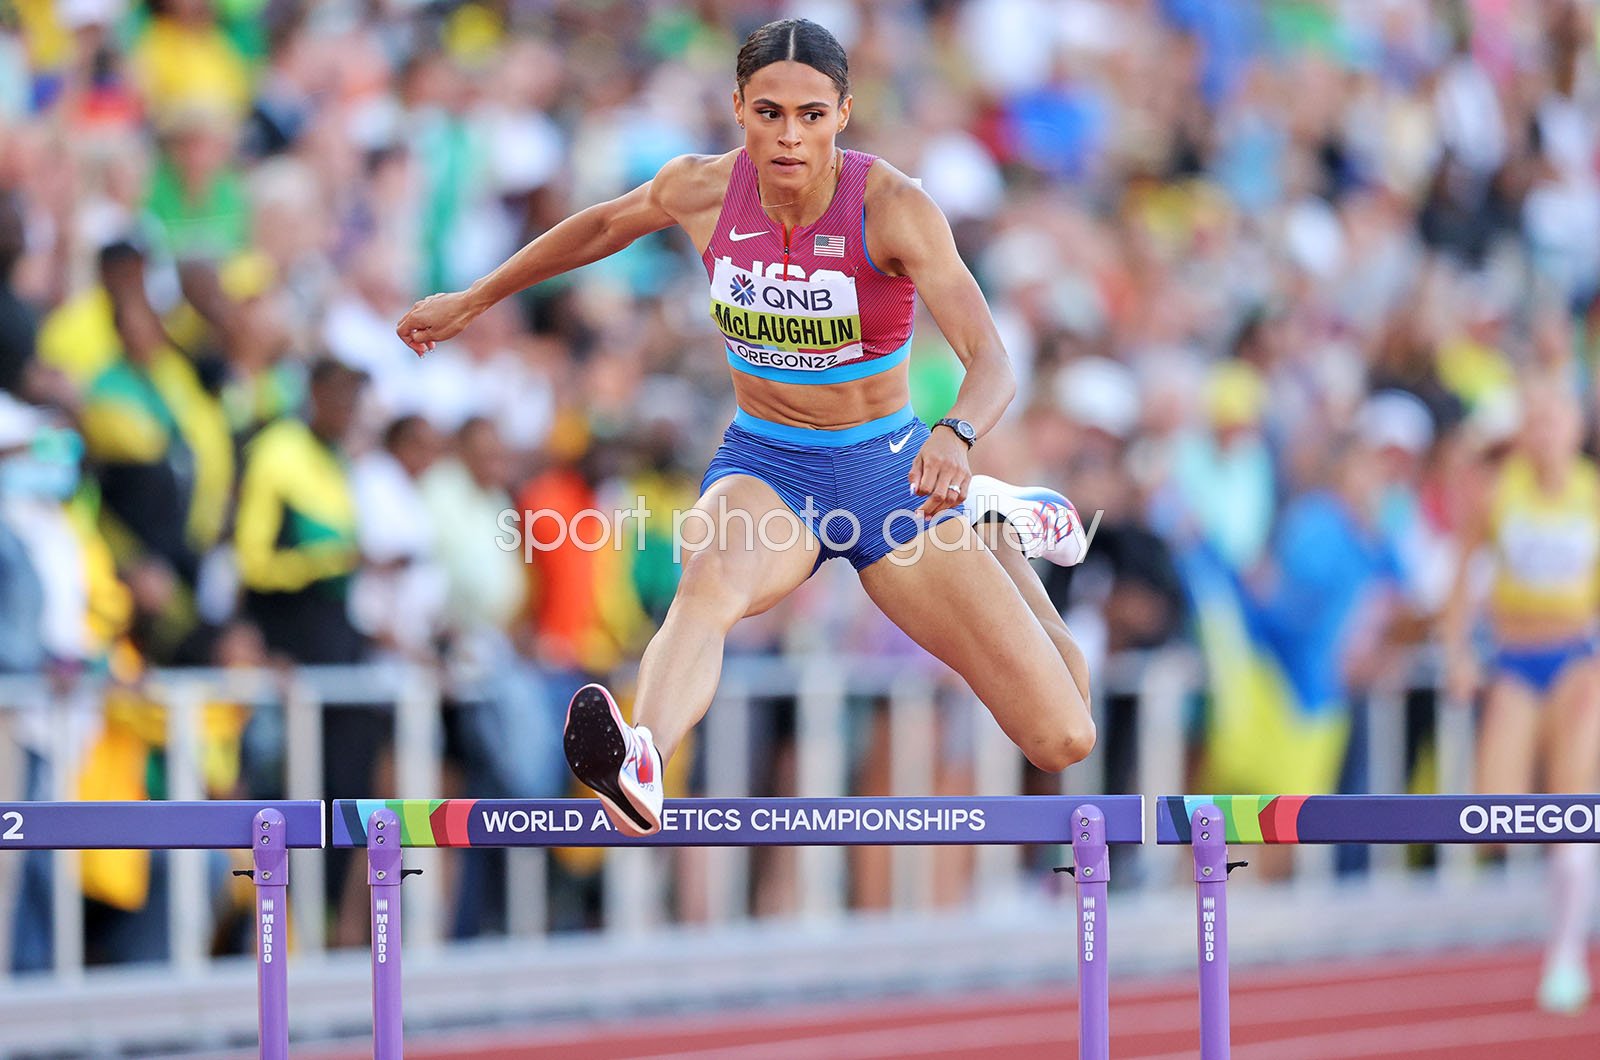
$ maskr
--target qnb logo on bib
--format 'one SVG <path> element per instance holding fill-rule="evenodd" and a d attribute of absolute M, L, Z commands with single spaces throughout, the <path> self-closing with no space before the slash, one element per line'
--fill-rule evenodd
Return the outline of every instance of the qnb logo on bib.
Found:
<path fill-rule="evenodd" d="M 711 315 L 733 355 L 755 367 L 821 371 L 865 357 L 855 281 L 852 276 L 822 271 L 807 279 L 770 279 L 718 258 L 711 286 Z"/>

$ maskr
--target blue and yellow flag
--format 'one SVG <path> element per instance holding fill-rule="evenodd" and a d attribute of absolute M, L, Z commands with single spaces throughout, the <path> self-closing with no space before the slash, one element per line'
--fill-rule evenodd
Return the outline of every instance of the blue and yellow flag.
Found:
<path fill-rule="evenodd" d="M 1201 786 L 1207 790 L 1249 793 L 1291 791 L 1309 794 L 1333 792 L 1337 784 L 1349 734 L 1348 712 L 1304 702 L 1283 661 L 1257 620 L 1243 586 L 1215 555 L 1202 547 L 1190 551 L 1179 560 L 1194 608 L 1195 632 L 1206 670 L 1210 709 Z"/>

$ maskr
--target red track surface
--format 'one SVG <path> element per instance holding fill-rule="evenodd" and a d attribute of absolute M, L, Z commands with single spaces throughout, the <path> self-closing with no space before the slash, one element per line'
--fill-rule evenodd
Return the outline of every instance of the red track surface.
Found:
<path fill-rule="evenodd" d="M 1535 950 L 1511 950 L 1236 971 L 1232 982 L 1234 1060 L 1343 1060 L 1347 1058 L 1429 1060 L 1561 1060 L 1600 1057 L 1600 1003 L 1578 1018 L 1544 1015 L 1531 1003 L 1539 964 Z M 1075 997 L 1064 991 L 976 995 L 947 999 L 806 1007 L 759 1013 L 674 1019 L 511 1035 L 458 1035 L 448 1040 L 415 1036 L 406 1045 L 411 1060 L 544 1060 L 580 1056 L 590 1060 L 824 1060 L 913 1057 L 949 1060 L 1075 1056 L 1076 1028 Z M 1198 1055 L 1198 1013 L 1193 976 L 1153 983 L 1112 980 L 1112 1056 L 1122 1060 L 1178 1060 Z M 320 1055 L 353 1060 L 361 1053 L 344 1051 Z"/>

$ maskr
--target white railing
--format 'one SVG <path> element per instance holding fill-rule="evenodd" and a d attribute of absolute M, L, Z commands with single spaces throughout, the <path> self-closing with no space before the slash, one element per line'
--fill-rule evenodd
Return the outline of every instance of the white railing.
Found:
<path fill-rule="evenodd" d="M 373 665 L 307 668 L 296 671 L 183 669 L 156 672 L 143 686 L 143 697 L 166 707 L 166 780 L 170 799 L 204 799 L 201 765 L 200 714 L 206 703 L 277 704 L 285 716 L 285 795 L 294 799 L 322 799 L 322 725 L 325 704 L 384 708 L 394 712 L 396 776 L 400 794 L 427 798 L 439 792 L 439 686 L 431 670 Z M 50 779 L 48 799 L 73 801 L 82 745 L 96 728 L 106 681 L 87 678 L 63 693 L 41 678 L 10 676 L 0 678 L 0 709 L 12 734 L 45 759 Z M 204 974 L 211 923 L 195 912 L 211 908 L 205 851 L 169 851 L 169 953 L 176 973 L 191 978 Z M 84 945 L 78 854 L 59 850 L 51 855 L 54 969 L 57 978 L 70 979 L 82 975 Z M 291 856 L 291 897 L 299 947 L 317 953 L 325 947 L 323 904 L 324 863 L 320 851 L 295 851 Z M 20 864 L 21 853 L 8 852 L 0 858 L 0 915 L 9 927 L 16 906 L 12 874 L 2 870 Z M 437 886 L 418 887 L 419 925 L 442 921 Z M 0 783 L 0 799 L 22 799 L 20 775 Z M 10 930 L 0 934 L 6 944 L 0 978 L 10 974 Z"/>
<path fill-rule="evenodd" d="M 851 737 L 852 713 L 865 700 L 885 709 L 887 794 L 1020 793 L 1024 760 L 960 680 L 929 663 L 819 655 L 729 658 L 718 697 L 700 731 L 703 795 L 786 794 L 832 796 L 868 793 L 851 789 L 850 758 L 865 742 Z M 441 687 L 432 670 L 375 665 L 276 671 L 171 670 L 154 674 L 147 691 L 167 706 L 169 794 L 173 798 L 202 798 L 198 715 L 206 702 L 278 703 L 284 713 L 285 796 L 292 799 L 334 798 L 346 793 L 321 791 L 324 706 L 367 705 L 395 712 L 396 797 L 438 797 L 440 791 Z M 817 925 L 836 923 L 851 909 L 851 856 L 841 848 L 808 847 L 754 852 L 746 848 L 684 850 L 620 849 L 609 852 L 603 880 L 604 930 L 617 939 L 643 936 L 675 920 L 734 926 L 775 910 Z M 1193 652 L 1171 649 L 1115 656 L 1096 680 L 1095 710 L 1101 734 L 1108 732 L 1103 706 L 1111 693 L 1135 695 L 1138 703 L 1133 791 L 1151 796 L 1185 790 L 1185 709 L 1202 676 Z M 1000 905 L 1049 884 L 1040 873 L 1025 871 L 1018 848 L 982 847 L 968 851 L 904 847 L 868 855 L 886 872 L 890 910 L 930 911 L 953 900 L 938 888 L 964 883 L 965 904 Z M 69 799 L 86 717 L 92 717 L 102 689 L 88 683 L 63 697 L 38 678 L 0 678 L 0 715 L 31 732 L 51 763 L 52 798 Z M 170 860 L 172 964 L 182 978 L 204 975 L 209 924 L 193 912 L 209 908 L 205 852 L 174 851 Z M 771 700 L 795 701 L 794 791 L 752 792 L 751 735 Z M 408 864 L 427 870 L 407 883 L 407 950 L 420 953 L 443 949 L 447 908 L 441 850 L 408 851 Z M 1368 737 L 1374 790 L 1404 790 L 1403 681 L 1372 696 Z M 549 930 L 546 851 L 508 850 L 508 926 L 513 935 L 541 936 Z M 65 981 L 82 975 L 83 934 L 76 855 L 54 854 L 55 975 Z M 296 851 L 291 873 L 297 944 L 307 954 L 324 950 L 324 861 L 315 851 Z M 1444 790 L 1465 790 L 1472 734 L 1470 712 L 1439 709 L 1436 734 Z M 1144 870 L 1130 875 L 1148 889 L 1177 885 L 1183 866 L 1153 849 L 1128 852 Z M 1106 792 L 1105 755 L 1098 754 L 1061 777 L 1063 794 Z M 753 903 L 758 858 L 766 859 L 766 879 L 793 880 L 790 900 Z M 5 884 L 20 854 L 0 856 L 0 917 L 9 923 L 16 905 Z M 1301 879 L 1325 879 L 1330 865 L 1317 848 L 1305 848 Z M 1375 872 L 1404 872 L 1404 849 L 1379 852 Z M 0 782 L 0 799 L 21 798 L 20 784 Z M 1470 873 L 1470 863 L 1446 858 L 1450 874 Z M 1430 676 L 1423 657 L 1410 678 Z M 634 675 L 622 673 L 616 683 L 624 689 Z"/>

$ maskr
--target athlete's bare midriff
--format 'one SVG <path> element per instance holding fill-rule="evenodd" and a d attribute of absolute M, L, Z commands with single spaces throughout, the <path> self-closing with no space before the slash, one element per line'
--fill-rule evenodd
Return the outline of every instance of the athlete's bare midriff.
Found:
<path fill-rule="evenodd" d="M 1539 648 L 1586 639 L 1595 633 L 1595 622 L 1590 618 L 1555 617 L 1524 612 L 1514 613 L 1496 612 L 1491 615 L 1490 625 L 1495 642 L 1501 646 L 1512 648 Z"/>
<path fill-rule="evenodd" d="M 848 429 L 895 413 L 910 403 L 908 361 L 881 373 L 853 381 L 824 384 L 800 384 L 768 379 L 729 369 L 737 404 L 745 412 L 766 421 L 792 426 L 826 430 Z M 683 201 L 689 205 L 679 213 L 678 222 L 691 238 L 699 255 L 710 245 L 738 150 L 707 159 L 690 180 L 692 187 L 685 188 Z M 830 201 L 820 198 L 814 213 L 819 217 Z"/>
<path fill-rule="evenodd" d="M 749 414 L 767 421 L 795 426 L 831 430 L 850 428 L 897 412 L 909 403 L 909 360 L 889 370 L 859 380 L 829 384 L 797 384 L 765 379 L 730 369 L 738 406 Z"/>

